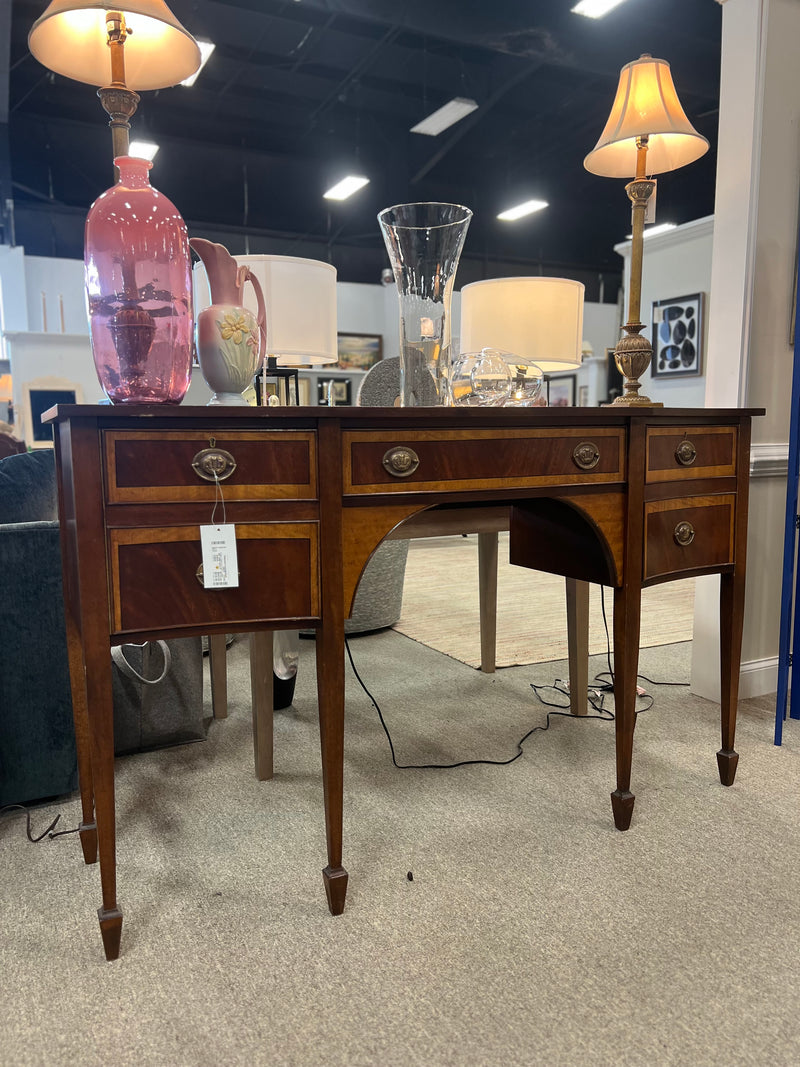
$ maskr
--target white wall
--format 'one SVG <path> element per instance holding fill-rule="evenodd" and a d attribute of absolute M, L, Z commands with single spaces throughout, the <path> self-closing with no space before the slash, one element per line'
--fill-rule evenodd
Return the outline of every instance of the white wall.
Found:
<path fill-rule="evenodd" d="M 670 407 L 704 407 L 706 374 L 708 364 L 707 345 L 709 315 L 712 309 L 711 286 L 711 270 L 714 224 L 713 216 L 682 224 L 669 232 L 645 238 L 642 285 L 641 314 L 646 327 L 642 332 L 652 343 L 651 310 L 654 301 L 700 293 L 704 293 L 703 330 L 703 349 L 700 376 L 653 379 L 649 368 L 641 378 L 643 394 Z M 625 242 L 614 247 L 625 260 L 624 270 L 626 299 L 624 322 L 628 316 L 627 298 L 630 270 L 630 242 Z M 662 180 L 668 182 L 670 177 L 668 173 Z"/>
<path fill-rule="evenodd" d="M 723 8 L 722 73 L 716 216 L 719 233 L 712 266 L 715 298 L 710 327 L 711 361 L 707 392 L 708 406 L 765 406 L 767 416 L 754 419 L 746 601 L 742 657 L 741 695 L 761 695 L 776 690 L 787 463 L 793 354 L 789 339 L 789 321 L 793 300 L 798 224 L 797 212 L 800 166 L 800 5 L 794 0 L 727 0 Z M 692 672 L 692 690 L 712 699 L 719 699 L 717 660 L 718 580 L 704 578 L 697 587 Z"/>

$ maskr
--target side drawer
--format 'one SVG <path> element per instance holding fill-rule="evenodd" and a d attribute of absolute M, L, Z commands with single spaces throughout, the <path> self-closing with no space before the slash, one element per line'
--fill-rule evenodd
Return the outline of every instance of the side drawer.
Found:
<path fill-rule="evenodd" d="M 734 493 L 715 496 L 660 500 L 645 504 L 645 533 L 644 576 L 645 580 L 683 572 L 721 567 L 733 563 L 735 500 Z"/>
<path fill-rule="evenodd" d="M 109 545 L 112 583 L 111 628 L 116 633 L 184 626 L 201 626 L 206 623 L 243 623 L 261 620 L 307 619 L 320 617 L 319 596 L 318 524 L 310 522 L 236 525 L 236 537 L 239 587 L 207 590 L 196 575 L 202 561 L 199 527 L 193 526 L 109 530 Z"/>
<path fill-rule="evenodd" d="M 625 432 L 623 427 L 579 428 L 545 429 L 417 431 L 348 431 L 343 434 L 344 473 L 344 494 L 440 491 L 469 489 L 520 488 L 553 484 L 563 485 L 616 482 L 625 478 Z"/>
<path fill-rule="evenodd" d="M 198 454 L 210 448 L 223 450 L 231 455 L 236 465 L 231 475 L 219 478 L 225 500 L 292 499 L 315 499 L 317 495 L 316 478 L 316 434 L 312 431 L 217 432 L 213 436 L 196 431 L 128 431 L 106 430 L 104 434 L 105 482 L 106 500 L 111 503 L 214 501 L 215 482 L 201 476 L 192 464 Z"/>
<path fill-rule="evenodd" d="M 671 427 L 651 427 L 647 429 L 646 444 L 646 481 L 651 483 L 685 479 L 698 479 L 712 477 L 730 477 L 736 475 L 737 430 L 735 426 L 701 427 L 675 429 Z"/>

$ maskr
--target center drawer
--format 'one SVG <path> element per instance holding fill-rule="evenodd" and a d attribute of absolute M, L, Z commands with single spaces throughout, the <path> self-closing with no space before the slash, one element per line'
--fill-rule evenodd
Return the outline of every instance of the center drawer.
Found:
<path fill-rule="evenodd" d="M 109 530 L 111 574 L 111 628 L 116 633 L 212 624 L 318 618 L 320 614 L 318 524 L 302 523 L 236 524 L 236 539 L 239 587 L 206 590 L 196 573 L 202 561 L 199 527 L 193 526 Z"/>
<path fill-rule="evenodd" d="M 564 485 L 615 482 L 623 479 L 625 472 L 625 431 L 622 427 L 600 428 L 423 431 L 391 432 L 348 431 L 344 433 L 344 493 L 349 495 L 362 493 L 435 492 L 482 488 L 520 488 L 553 484 Z"/>
<path fill-rule="evenodd" d="M 219 453 L 219 484 L 225 500 L 315 499 L 317 495 L 316 464 L 316 434 L 312 431 L 218 432 L 212 435 L 194 431 L 124 431 L 108 430 L 104 432 L 105 486 L 107 503 L 214 501 L 216 491 L 213 476 L 204 475 L 198 459 L 212 452 Z"/>

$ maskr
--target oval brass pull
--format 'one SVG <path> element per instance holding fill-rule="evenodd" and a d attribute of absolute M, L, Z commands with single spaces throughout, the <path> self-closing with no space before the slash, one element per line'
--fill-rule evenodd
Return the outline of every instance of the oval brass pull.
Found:
<path fill-rule="evenodd" d="M 695 534 L 694 528 L 690 522 L 686 521 L 681 521 L 675 528 L 673 536 L 676 544 L 682 547 L 688 546 L 693 541 Z"/>
<path fill-rule="evenodd" d="M 199 477 L 211 482 L 225 480 L 235 471 L 237 464 L 232 454 L 220 448 L 213 447 L 201 450 L 193 457 L 192 466 Z"/>
<path fill-rule="evenodd" d="M 419 458 L 414 450 L 405 446 L 397 446 L 387 451 L 383 456 L 382 463 L 385 469 L 395 477 L 407 477 L 416 471 L 420 463 Z"/>
<path fill-rule="evenodd" d="M 588 470 L 592 469 L 598 464 L 600 457 L 600 453 L 598 447 L 592 442 L 580 442 L 574 449 L 572 455 L 573 460 L 577 466 L 584 470 Z"/>
<path fill-rule="evenodd" d="M 696 448 L 690 440 L 684 439 L 678 445 L 675 451 L 675 457 L 678 463 L 684 466 L 688 466 L 695 462 L 697 454 Z"/>

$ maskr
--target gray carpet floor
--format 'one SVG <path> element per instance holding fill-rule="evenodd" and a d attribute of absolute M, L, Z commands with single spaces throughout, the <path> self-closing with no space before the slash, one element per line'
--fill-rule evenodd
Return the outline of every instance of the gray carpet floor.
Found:
<path fill-rule="evenodd" d="M 350 882 L 346 912 L 336 919 L 327 913 L 320 871 L 325 861 L 312 642 L 304 642 L 295 706 L 276 714 L 276 778 L 259 784 L 253 776 L 246 645 L 238 640 L 229 651 L 230 717 L 211 724 L 208 741 L 117 760 L 119 897 L 125 916 L 121 958 L 105 963 L 94 911 L 100 902 L 98 869 L 84 866 L 75 834 L 28 844 L 22 816 L 0 819 L 0 1004 L 0 1062 L 5 1067 L 36 1065 L 418 1065 L 788 1065 L 800 1061 L 798 950 L 800 946 L 799 723 L 788 723 L 783 748 L 772 746 L 772 700 L 742 702 L 736 746 L 741 756 L 736 784 L 725 790 L 717 779 L 718 708 L 683 689 L 644 683 L 656 703 L 638 719 L 634 756 L 635 812 L 629 833 L 614 830 L 608 796 L 614 785 L 614 724 L 558 718 L 526 742 L 524 756 L 508 766 L 472 765 L 451 770 L 396 770 L 373 707 L 348 670 L 345 853 Z M 355 663 L 383 709 L 401 763 L 507 758 L 530 727 L 544 724 L 546 711 L 529 685 L 567 676 L 564 663 L 516 667 L 488 677 L 395 632 L 350 639 Z M 688 679 L 688 645 L 643 649 L 640 669 L 658 682 Z M 78 825 L 79 804 L 75 796 L 34 809 L 34 832 L 60 812 L 60 829 Z"/>

